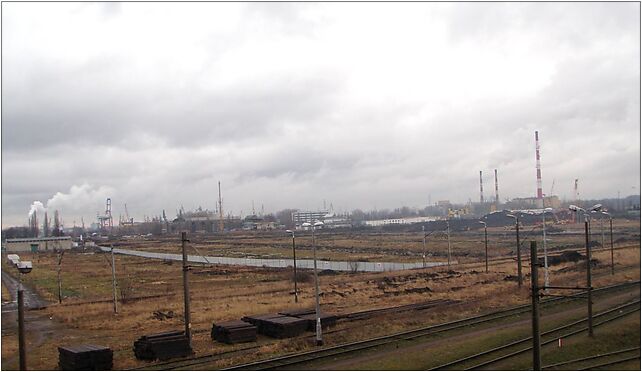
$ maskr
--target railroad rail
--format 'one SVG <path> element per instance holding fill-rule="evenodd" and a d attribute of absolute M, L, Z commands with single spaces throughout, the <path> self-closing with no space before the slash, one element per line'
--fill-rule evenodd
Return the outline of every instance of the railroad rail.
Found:
<path fill-rule="evenodd" d="M 279 367 L 301 363 L 307 361 L 324 358 L 329 356 L 344 354 L 402 340 L 409 340 L 430 335 L 494 321 L 530 312 L 530 304 L 525 304 L 498 311 L 440 324 L 355 342 L 328 347 L 322 349 L 287 355 L 265 360 L 230 367 L 226 370 L 245 369 L 269 369 L 268 364 L 278 364 Z M 270 341 L 247 347 L 228 351 L 185 359 L 163 362 L 132 369 L 133 370 L 148 370 L 155 369 L 159 370 L 190 369 L 229 358 L 246 355 L 274 342 Z M 632 281 L 594 289 L 593 294 L 607 293 L 639 285 L 641 281 Z M 539 304 L 546 306 L 570 302 L 582 298 L 584 291 L 575 295 L 564 298 L 553 298 L 544 300 Z M 350 320 L 347 313 L 345 314 L 346 320 Z M 341 329 L 336 332 L 346 331 L 346 329 Z M 356 312 L 352 314 L 365 313 L 363 312 Z M 301 338 L 308 338 L 307 334 Z M 331 331 L 324 334 L 335 333 Z M 382 309 L 375 309 L 374 312 Z"/>
<path fill-rule="evenodd" d="M 575 359 L 557 363 L 545 366 L 542 367 L 542 370 L 549 369 L 555 369 L 562 366 L 567 366 L 571 364 L 580 364 L 586 362 L 622 354 L 628 354 L 633 352 L 638 351 L 637 355 L 632 358 L 640 359 L 640 355 L 639 352 L 641 347 L 632 347 L 634 348 L 629 348 L 596 355 L 588 357 Z M 601 362 L 598 366 L 605 366 L 613 364 L 617 364 L 623 362 L 623 360 L 615 360 L 617 361 Z M 593 369 L 594 365 L 582 368 L 585 369 Z M 632 357 L 626 357 L 627 361 Z"/>
<path fill-rule="evenodd" d="M 260 370 L 280 368 L 339 355 L 347 354 L 400 341 L 409 340 L 484 323 L 521 314 L 530 311 L 530 305 L 522 305 L 505 310 L 422 328 L 350 343 L 328 347 L 318 350 L 286 355 L 278 357 L 230 367 L 223 370 Z M 592 292 L 606 292 L 631 286 L 640 282 L 636 281 L 597 289 Z M 562 299 L 551 299 L 540 302 L 543 305 L 567 302 L 574 299 L 566 298 Z"/>
<path fill-rule="evenodd" d="M 497 347 L 443 364 L 433 368 L 430 370 L 440 370 L 453 367 L 498 353 L 509 350 L 532 341 L 532 337 L 526 337 Z M 640 300 L 636 300 L 622 305 L 617 306 L 601 313 L 593 315 L 594 320 L 607 318 L 595 324 L 594 326 L 605 324 L 640 310 Z M 579 329 L 573 329 L 586 322 L 588 318 L 583 318 L 568 324 L 563 325 L 542 333 L 541 336 L 552 336 L 547 341 L 542 341 L 541 346 L 556 342 L 560 338 L 565 338 L 585 331 L 588 327 L 582 327 Z M 515 351 L 511 351 L 505 354 L 468 367 L 464 370 L 473 370 L 488 366 L 532 350 L 532 345 Z M 615 312 L 615 316 L 607 317 Z M 566 333 L 562 332 L 572 330 Z M 457 369 L 462 369 L 458 366 Z"/>
<path fill-rule="evenodd" d="M 448 300 L 433 300 L 419 303 L 415 303 L 397 306 L 373 309 L 347 313 L 337 315 L 338 320 L 344 322 L 350 322 L 384 315 L 393 314 L 410 311 L 418 311 L 425 310 L 439 306 L 444 306 L 462 303 L 460 301 Z M 132 370 L 159 369 L 168 369 L 177 364 L 180 368 L 187 361 L 193 362 L 197 365 L 245 354 L 253 350 L 257 350 L 266 345 L 272 344 L 274 341 L 267 341 L 251 346 L 223 352 L 224 353 L 213 354 L 182 360 L 158 363 L 148 366 L 131 369 Z M 324 332 L 324 335 L 349 331 L 360 327 L 343 327 L 345 328 L 333 329 Z M 211 329 L 196 329 L 191 333 L 196 334 L 209 333 Z M 309 338 L 309 334 L 292 338 L 293 339 L 304 339 Z"/>
<path fill-rule="evenodd" d="M 622 358 L 617 360 L 612 361 L 589 366 L 578 370 L 581 370 L 579 371 L 586 370 L 595 370 L 599 368 L 610 366 L 623 363 L 626 362 L 636 360 L 640 361 L 640 356 L 638 353 L 638 355 L 631 357 Z"/>

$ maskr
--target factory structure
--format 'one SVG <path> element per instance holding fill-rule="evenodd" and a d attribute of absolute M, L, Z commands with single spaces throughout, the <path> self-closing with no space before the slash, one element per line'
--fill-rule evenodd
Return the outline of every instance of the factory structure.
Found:
<path fill-rule="evenodd" d="M 479 204 L 473 204 L 473 212 L 478 215 L 486 214 L 505 209 L 532 209 L 551 208 L 556 209 L 562 207 L 562 203 L 558 196 L 553 195 L 554 180 L 551 189 L 550 195 L 544 195 L 542 187 L 542 177 L 539 136 L 539 132 L 535 130 L 535 157 L 536 179 L 536 192 L 534 196 L 508 199 L 502 204 L 499 197 L 498 170 L 494 168 L 495 196 L 492 201 L 484 198 L 483 183 L 483 174 L 481 170 L 479 172 L 479 180 L 480 200 Z M 575 199 L 578 200 L 577 185 L 579 180 L 575 179 Z"/>
<path fill-rule="evenodd" d="M 124 215 L 120 215 L 115 226 L 111 198 L 106 199 L 103 212 L 96 212 L 96 220 L 87 231 L 81 218 L 82 227 L 77 227 L 74 220 L 74 228 L 64 228 L 56 210 L 52 224 L 45 209 L 43 221 L 39 221 L 35 210 L 30 211 L 28 224 L 17 233 L 13 232 L 4 236 L 8 238 L 3 248 L 12 251 L 39 251 L 73 249 L 71 238 L 67 235 L 75 237 L 98 237 L 106 240 L 108 236 L 172 235 L 182 231 L 205 234 L 218 234 L 236 230 L 256 230 L 261 231 L 291 229 L 307 229 L 306 224 L 323 223 L 319 228 L 328 229 L 370 227 L 375 228 L 419 224 L 448 219 L 453 220 L 475 219 L 504 210 L 519 211 L 547 208 L 559 209 L 564 207 L 563 202 L 552 192 L 556 181 L 553 180 L 549 195 L 544 194 L 542 187 L 541 153 L 539 132 L 535 130 L 535 193 L 531 196 L 512 198 L 501 201 L 499 191 L 499 173 L 497 168 L 493 169 L 494 195 L 488 196 L 484 194 L 484 171 L 479 169 L 479 202 L 473 202 L 469 199 L 466 204 L 454 204 L 447 200 L 440 200 L 431 205 L 429 196 L 429 205 L 421 209 L 414 208 L 404 211 L 385 211 L 351 214 L 335 214 L 332 205 L 326 210 L 324 201 L 323 209 L 315 210 L 287 210 L 286 214 L 270 214 L 264 215 L 262 206 L 261 212 L 257 214 L 252 203 L 252 214 L 244 217 L 224 213 L 220 180 L 218 184 L 217 200 L 213 211 L 199 207 L 192 211 L 185 211 L 182 206 L 176 212 L 176 218 L 169 219 L 164 209 L 158 216 L 144 216 L 143 221 L 137 222 L 129 214 L 127 204 L 124 204 Z M 581 206 L 578 188 L 579 179 L 574 179 L 572 202 Z M 621 210 L 629 210 L 620 203 L 619 196 L 612 209 Z"/>
<path fill-rule="evenodd" d="M 72 238 L 69 236 L 64 236 L 62 237 L 52 237 L 30 238 L 25 238 L 7 239 L 3 244 L 2 248 L 4 252 L 14 253 L 15 252 L 29 252 L 33 253 L 42 252 L 56 252 L 64 250 L 70 250 L 73 245 Z"/>

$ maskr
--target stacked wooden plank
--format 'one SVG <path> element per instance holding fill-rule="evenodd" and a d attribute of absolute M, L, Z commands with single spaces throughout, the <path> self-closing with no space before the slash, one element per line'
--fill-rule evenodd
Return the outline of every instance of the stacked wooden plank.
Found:
<path fill-rule="evenodd" d="M 306 320 L 307 324 L 307 331 L 316 331 L 316 313 L 315 309 L 305 309 L 303 310 L 297 310 L 287 311 L 280 313 L 280 314 Z M 320 316 L 321 324 L 322 328 L 327 328 L 336 324 L 337 320 L 337 316 L 322 312 L 321 311 Z"/>
<path fill-rule="evenodd" d="M 257 327 L 254 325 L 243 321 L 238 320 L 234 321 L 221 322 L 212 326 L 211 337 L 214 340 L 225 343 L 230 344 L 256 341 L 257 337 Z"/>
<path fill-rule="evenodd" d="M 134 351 L 136 358 L 146 360 L 164 360 L 179 357 L 184 357 L 193 354 L 192 348 L 189 343 L 189 340 L 183 331 L 172 331 L 168 332 L 142 336 L 134 343 Z"/>
<path fill-rule="evenodd" d="M 113 353 L 111 349 L 107 347 L 89 344 L 85 344 L 83 345 L 70 346 L 62 347 L 58 347 L 59 355 L 59 370 L 111 370 L 113 366 Z"/>
<path fill-rule="evenodd" d="M 259 333 L 276 338 L 285 338 L 294 337 L 299 335 L 306 331 L 308 325 L 305 319 L 282 315 L 283 314 L 276 314 L 266 314 L 251 316 L 247 316 L 241 319 L 256 326 Z"/>

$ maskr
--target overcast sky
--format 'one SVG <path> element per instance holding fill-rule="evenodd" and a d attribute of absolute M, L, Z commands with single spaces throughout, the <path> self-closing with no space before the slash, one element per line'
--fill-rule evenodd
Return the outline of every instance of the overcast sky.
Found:
<path fill-rule="evenodd" d="M 316 209 L 332 203 L 336 211 L 425 205 L 445 198 L 455 202 L 479 201 L 479 170 L 483 170 L 486 199 L 494 194 L 493 169 L 498 168 L 500 199 L 536 195 L 534 130 L 540 133 L 544 194 L 552 193 L 571 199 L 574 179 L 578 178 L 582 198 L 614 197 L 640 193 L 640 3 L 190 3 L 2 3 L 2 226 L 26 223 L 31 204 L 38 200 L 51 210 L 59 208 L 66 225 L 95 222 L 96 211 L 104 211 L 105 198 L 112 197 L 115 222 L 125 203 L 136 220 L 166 211 L 171 219 L 179 207 L 215 209 L 218 180 L 222 185 L 225 212 L 247 214 L 263 205 L 267 213 L 286 208 Z"/>

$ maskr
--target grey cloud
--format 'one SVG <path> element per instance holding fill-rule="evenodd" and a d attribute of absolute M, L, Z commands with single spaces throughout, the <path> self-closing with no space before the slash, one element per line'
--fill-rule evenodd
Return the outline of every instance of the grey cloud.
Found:
<path fill-rule="evenodd" d="M 61 74 L 50 71 L 47 76 L 57 76 L 54 81 L 36 77 L 37 82 L 26 83 L 22 94 L 11 87 L 5 89 L 6 108 L 3 113 L 5 136 L 2 147 L 9 151 L 23 149 L 30 144 L 38 143 L 42 146 L 50 146 L 65 142 L 92 144 L 115 144 L 138 132 L 155 134 L 176 145 L 191 146 L 215 142 L 239 141 L 257 137 L 268 137 L 272 134 L 279 134 L 284 123 L 294 122 L 304 124 L 321 120 L 333 105 L 333 97 L 339 88 L 338 82 L 327 79 L 295 79 L 284 76 L 275 78 L 263 85 L 242 85 L 224 91 L 206 92 L 193 89 L 174 89 L 170 86 L 159 87 L 131 86 L 128 81 L 111 82 L 102 75 L 94 79 L 94 74 L 109 74 L 113 63 L 104 63 L 103 68 L 87 68 L 80 71 L 67 71 Z M 158 92 L 153 98 L 146 95 L 145 89 Z"/>
<path fill-rule="evenodd" d="M 314 208 L 324 197 L 338 208 L 391 208 L 403 204 L 424 206 L 430 193 L 433 201 L 445 199 L 461 202 L 478 198 L 478 170 L 484 170 L 487 191 L 492 187 L 492 169 L 499 168 L 501 198 L 534 194 L 534 130 L 540 130 L 545 190 L 555 177 L 560 196 L 578 176 L 587 195 L 605 196 L 639 178 L 639 26 L 636 16 L 628 13 L 636 5 L 582 4 L 411 4 L 414 9 L 445 9 L 435 20 L 444 22 L 455 47 L 505 49 L 508 36 L 538 35 L 537 46 L 555 69 L 548 85 L 538 91 L 506 99 L 459 99 L 443 103 L 437 98 L 413 97 L 410 103 L 392 93 L 389 103 L 350 96 L 351 68 L 342 65 L 308 68 L 218 84 L 203 78 L 236 43 L 252 41 L 252 29 L 271 30 L 283 37 L 312 23 L 318 30 L 327 26 L 324 19 L 315 20 L 315 6 L 300 4 L 243 4 L 248 21 L 238 38 L 233 31 L 219 41 L 215 33 L 204 35 L 200 45 L 210 52 L 202 66 L 170 76 L 161 61 L 146 74 L 132 67 L 137 61 L 133 56 L 107 50 L 93 58 L 62 62 L 3 48 L 3 57 L 7 57 L 3 78 L 3 220 L 23 222 L 32 200 L 46 201 L 58 192 L 70 195 L 72 186 L 87 184 L 110 191 L 116 214 L 125 202 L 136 217 L 174 211 L 180 205 L 214 207 L 216 182 L 222 180 L 227 210 L 248 212 L 251 199 L 275 209 L 291 207 Z M 104 205 L 102 193 L 74 215 L 84 215 L 86 224 Z M 110 22 L 127 13 L 128 3 L 118 12 L 92 7 L 86 9 L 107 14 Z M 607 148 L 584 154 L 583 150 L 594 143 Z M 384 65 L 381 74 L 389 74 L 394 65 Z M 317 33 L 304 35 L 313 43 Z M 71 40 L 70 48 L 83 48 Z M 374 75 L 372 89 L 379 89 Z"/>

